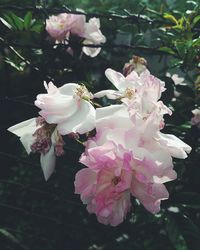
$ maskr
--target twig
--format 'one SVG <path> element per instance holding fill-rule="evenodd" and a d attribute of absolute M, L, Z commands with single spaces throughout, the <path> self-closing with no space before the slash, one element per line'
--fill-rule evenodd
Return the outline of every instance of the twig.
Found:
<path fill-rule="evenodd" d="M 30 212 L 26 210 L 19 207 L 13 206 L 8 204 L 2 203 L 0 203 L 0 207 L 4 207 L 4 208 L 13 210 L 23 213 L 27 215 L 35 216 L 36 217 L 47 220 L 53 222 L 57 224 L 61 224 L 61 222 L 53 218 L 43 215 L 38 214 L 33 212 Z"/>
<path fill-rule="evenodd" d="M 115 49 L 117 48 L 122 49 L 139 50 L 156 54 L 169 54 L 169 53 L 165 51 L 161 51 L 157 50 L 160 48 L 151 48 L 143 46 L 139 46 L 120 44 L 101 44 L 97 45 L 87 44 L 88 45 L 83 44 L 79 44 L 80 47 L 102 48 L 105 49 Z M 71 47 L 73 48 L 74 46 L 75 45 L 71 43 L 67 44 L 61 44 L 63 43 L 57 44 L 45 44 L 45 47 L 42 43 L 42 45 L 21 44 L 16 42 L 4 42 L 5 45 L 10 46 L 8 45 L 12 46 L 27 49 L 36 49 L 51 50 L 55 48 L 56 45 L 56 48 L 60 48 L 65 49 Z"/>
<path fill-rule="evenodd" d="M 136 14 L 123 15 L 112 13 L 114 14 L 100 13 L 88 13 L 81 11 L 76 10 L 72 10 L 65 6 L 58 8 L 53 8 L 38 6 L 32 7 L 34 6 L 23 6 L 9 5 L 3 4 L 5 5 L 0 5 L 0 9 L 4 10 L 19 11 L 30 11 L 38 13 L 43 13 L 56 14 L 65 12 L 67 13 L 79 15 L 84 15 L 90 18 L 91 17 L 102 18 L 109 19 L 122 20 L 129 21 L 133 23 L 135 22 L 137 24 L 139 20 L 141 22 L 150 24 L 150 25 L 154 23 L 163 23 L 163 20 L 156 20 L 143 17 Z"/>

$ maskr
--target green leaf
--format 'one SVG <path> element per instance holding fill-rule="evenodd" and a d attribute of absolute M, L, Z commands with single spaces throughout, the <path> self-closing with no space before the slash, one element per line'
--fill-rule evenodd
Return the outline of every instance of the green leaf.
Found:
<path fill-rule="evenodd" d="M 178 20 L 172 15 L 168 13 L 164 13 L 164 17 L 163 15 L 164 18 L 169 20 L 177 25 L 178 25 Z"/>
<path fill-rule="evenodd" d="M 200 15 L 199 15 L 194 18 L 192 23 L 194 27 L 200 20 Z"/>
<path fill-rule="evenodd" d="M 21 30 L 19 31 L 23 30 L 24 26 L 24 22 L 23 19 L 22 19 L 14 14 L 14 13 L 9 14 L 11 15 L 4 15 L 5 20 L 13 27 L 13 29 L 17 30 Z"/>
<path fill-rule="evenodd" d="M 14 22 L 17 29 L 21 31 L 22 31 L 24 27 L 24 23 L 23 19 L 22 19 L 14 14 L 13 12 L 11 15 L 11 16 Z"/>
<path fill-rule="evenodd" d="M 166 52 L 170 54 L 175 54 L 175 53 L 171 48 L 167 47 L 161 47 L 157 50 L 161 51 Z"/>
<path fill-rule="evenodd" d="M 43 28 L 43 24 L 34 24 L 30 29 L 30 31 L 33 31 L 37 33 L 41 33 L 41 32 Z"/>
<path fill-rule="evenodd" d="M 13 29 L 16 29 L 17 28 L 12 18 L 11 17 L 11 16 L 5 14 L 4 17 L 5 20 L 11 25 Z"/>
<path fill-rule="evenodd" d="M 187 49 L 186 44 L 187 43 L 183 42 L 176 41 L 175 44 L 175 46 L 180 57 L 180 58 L 184 59 L 187 52 Z"/>
<path fill-rule="evenodd" d="M 27 30 L 30 28 L 32 19 L 32 12 L 29 11 L 29 13 L 28 11 L 24 18 L 24 28 Z"/>

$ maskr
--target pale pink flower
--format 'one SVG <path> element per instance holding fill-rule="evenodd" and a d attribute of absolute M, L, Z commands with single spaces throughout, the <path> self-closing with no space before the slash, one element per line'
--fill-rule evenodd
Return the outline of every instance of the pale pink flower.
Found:
<path fill-rule="evenodd" d="M 133 71 L 132 73 L 132 77 L 130 79 L 130 75 L 126 77 L 119 72 L 113 70 L 109 68 L 105 71 L 105 73 L 106 77 L 110 80 L 117 90 L 103 90 L 94 94 L 95 99 L 96 98 L 100 98 L 104 96 L 107 96 L 107 98 L 115 100 L 116 99 L 120 99 L 125 98 L 132 99 L 135 95 L 136 90 L 139 86 L 137 85 L 140 85 L 139 81 L 139 77 L 137 73 Z"/>
<path fill-rule="evenodd" d="M 133 71 L 128 75 L 126 77 L 120 73 L 115 71 L 111 69 L 107 69 L 105 72 L 106 77 L 111 81 L 117 90 L 104 90 L 99 92 L 95 94 L 94 95 L 95 98 L 99 98 L 105 96 L 106 96 L 110 99 L 121 99 L 123 102 L 128 103 L 132 100 L 133 100 L 138 96 L 143 99 L 148 101 L 147 102 L 147 103 L 151 103 L 155 102 L 161 97 L 161 93 L 165 90 L 164 86 L 164 82 L 161 81 L 157 78 L 150 74 L 151 73 L 147 70 L 143 71 L 140 75 L 134 71 Z"/>
<path fill-rule="evenodd" d="M 166 106 L 163 107 L 163 102 L 158 102 L 153 111 L 145 118 L 142 113 L 140 109 L 133 110 L 132 108 L 131 113 L 127 106 L 123 104 L 119 105 L 113 105 L 106 107 L 96 109 L 96 130 L 100 134 L 102 130 L 108 131 L 111 130 L 118 129 L 118 132 L 114 133 L 102 133 L 108 137 L 105 138 L 110 139 L 111 137 L 113 141 L 116 141 L 124 147 L 127 148 L 137 150 L 138 146 L 145 148 L 146 146 L 148 150 L 154 145 L 158 145 L 157 147 L 164 151 L 168 152 L 172 157 L 181 158 L 186 158 L 187 154 L 185 153 L 190 153 L 191 147 L 173 135 L 167 134 L 166 135 L 160 132 L 163 126 L 163 115 L 169 111 Z M 122 139 L 123 137 L 123 133 L 127 133 L 126 140 Z"/>
<path fill-rule="evenodd" d="M 27 120 L 8 128 L 8 130 L 19 137 L 27 153 L 30 154 L 31 152 L 35 153 L 36 152 L 40 153 L 40 161 L 43 172 L 45 179 L 47 181 L 54 171 L 55 167 L 56 156 L 57 154 L 55 150 L 57 146 L 61 139 L 59 134 L 55 126 L 54 125 L 50 125 L 43 122 L 42 119 L 33 118 L 28 120 Z M 48 126 L 48 128 L 46 127 L 44 126 Z"/>
<path fill-rule="evenodd" d="M 92 130 L 95 128 L 95 110 L 90 102 L 91 94 L 87 90 L 85 86 L 79 85 L 74 83 L 70 83 L 66 84 L 59 88 L 58 88 L 51 82 L 47 85 L 45 82 L 45 87 L 47 90 L 47 94 L 39 94 L 34 104 L 42 110 L 38 113 L 50 124 L 57 124 L 57 129 L 61 135 L 67 135 L 65 134 L 76 133 L 83 134 Z"/>
<path fill-rule="evenodd" d="M 76 175 L 75 182 L 75 193 L 80 194 L 82 199 L 83 203 L 87 204 L 87 210 L 91 213 L 95 213 L 99 222 L 110 225 L 115 226 L 122 222 L 125 217 L 131 206 L 130 201 L 130 192 L 132 177 L 131 169 L 123 165 L 123 158 L 118 157 L 114 151 L 116 149 L 112 143 L 107 143 L 111 145 L 105 145 L 95 148 L 91 153 L 88 151 L 87 159 L 81 158 L 80 161 L 85 164 L 85 159 L 89 168 L 80 170 Z"/>
<path fill-rule="evenodd" d="M 65 40 L 70 38 L 70 35 L 75 35 L 81 38 L 84 38 L 83 44 L 88 45 L 101 45 L 101 44 L 106 42 L 106 38 L 105 37 L 102 33 L 100 29 L 100 20 L 97 18 L 91 18 L 87 23 L 86 20 L 85 15 L 77 14 L 71 14 L 63 13 L 56 16 L 50 16 L 46 21 L 46 29 L 50 36 L 59 42 L 61 42 Z M 83 46 L 82 50 L 87 56 L 94 57 L 98 55 L 100 53 L 101 49 L 100 47 L 95 47 Z M 66 51 L 72 55 L 73 55 L 73 50 L 70 48 Z"/>
<path fill-rule="evenodd" d="M 192 148 L 187 144 L 185 143 L 181 140 L 175 136 L 170 134 L 165 134 L 160 132 L 159 131 L 155 137 L 156 141 L 157 140 L 161 146 L 165 148 L 165 150 L 169 152 L 172 157 L 183 159 L 187 158 L 187 154 L 189 154 L 190 153 Z"/>
<path fill-rule="evenodd" d="M 79 15 L 63 13 L 56 16 L 55 15 L 48 17 L 50 18 L 46 20 L 46 29 L 50 36 L 56 40 L 58 41 L 62 41 L 67 38 L 69 38 L 70 33 L 81 37 L 84 35 L 85 29 L 85 16 L 83 15 Z"/>
<path fill-rule="evenodd" d="M 191 118 L 191 122 L 193 126 L 194 125 L 198 127 L 199 129 L 200 127 L 200 109 L 198 108 L 193 110 L 192 111 L 193 115 L 195 115 Z"/>
<path fill-rule="evenodd" d="M 158 142 L 145 149 L 138 138 L 131 133 L 134 139 L 131 138 L 129 132 L 123 131 L 121 128 L 115 129 L 104 128 L 102 131 L 98 131 L 95 137 L 87 141 L 85 153 L 81 155 L 80 162 L 89 167 L 79 171 L 76 176 L 75 183 L 75 192 L 81 195 L 82 202 L 87 204 L 88 212 L 97 214 L 97 219 L 102 223 L 106 224 L 117 225 L 122 222 L 130 208 L 130 192 L 144 205 L 146 209 L 153 213 L 159 212 L 161 200 L 168 199 L 168 193 L 163 183 L 170 181 L 176 178 L 176 174 L 173 168 L 171 157 L 169 153 L 159 148 Z"/>
<path fill-rule="evenodd" d="M 85 30 L 83 36 L 85 39 L 83 42 L 83 44 L 88 45 L 99 45 L 106 42 L 106 38 L 105 37 L 102 33 L 100 29 L 100 20 L 97 18 L 92 18 L 88 21 L 90 22 L 85 23 Z M 84 46 L 83 49 L 82 49 L 85 54 L 91 57 L 95 57 L 96 56 L 100 53 L 101 49 L 99 46 L 99 48 L 91 47 Z"/>
<path fill-rule="evenodd" d="M 153 213 L 158 213 L 160 210 L 160 206 L 161 200 L 165 200 L 168 199 L 169 195 L 169 194 L 166 188 L 163 184 L 155 183 L 148 183 L 140 182 L 136 179 L 134 179 L 132 183 L 132 186 L 131 191 L 133 196 L 137 197 L 137 198 L 149 212 Z"/>
<path fill-rule="evenodd" d="M 46 20 L 46 29 L 50 36 L 56 40 L 61 41 L 63 41 L 69 34 L 70 28 L 71 30 L 72 20 L 71 15 L 70 15 L 66 13 L 63 13 L 56 16 L 55 15 L 48 17 L 50 18 Z"/>
<path fill-rule="evenodd" d="M 170 152 L 160 145 L 157 141 L 153 139 L 144 141 L 141 135 L 134 129 L 126 130 L 122 128 L 113 128 L 105 127 L 98 131 L 95 137 L 87 141 L 86 146 L 85 153 L 81 157 L 81 162 L 85 165 L 91 168 L 97 169 L 103 162 L 103 161 L 107 161 L 107 158 L 111 159 L 115 159 L 117 155 L 117 157 L 124 158 L 124 154 L 129 160 L 129 167 L 137 172 L 143 173 L 143 177 L 147 180 L 151 182 L 164 183 L 164 182 L 172 180 L 176 178 L 176 174 L 173 169 L 173 165 L 171 156 Z M 137 164 L 142 165 L 144 167 L 138 168 L 135 163 L 139 163 Z M 94 157 L 95 161 L 91 161 Z"/>
<path fill-rule="evenodd" d="M 126 104 L 128 109 L 129 114 L 128 117 L 125 110 L 124 112 L 125 106 L 123 109 L 124 114 L 132 121 L 132 127 L 134 127 L 142 133 L 150 136 L 154 136 L 157 131 L 161 130 L 164 126 L 164 122 L 163 115 L 172 113 L 170 109 L 165 106 L 162 101 L 159 101 L 162 93 L 165 89 L 164 87 L 164 83 L 157 78 L 150 74 L 148 70 L 143 71 L 139 76 L 134 70 L 128 76 L 124 77 L 122 74 L 111 69 L 107 69 L 105 73 L 107 77 L 115 86 L 119 90 L 104 90 L 94 94 L 94 97 L 98 98 L 105 95 L 111 99 L 119 99 Z M 148 130 L 148 133 L 144 132 Z M 117 118 L 117 116 L 116 119 L 121 120 Z"/>
<path fill-rule="evenodd" d="M 84 35 L 85 30 L 85 26 L 86 20 L 85 15 L 71 14 L 67 14 L 71 16 L 71 23 L 70 32 L 71 34 L 76 35 L 80 37 L 83 37 Z"/>

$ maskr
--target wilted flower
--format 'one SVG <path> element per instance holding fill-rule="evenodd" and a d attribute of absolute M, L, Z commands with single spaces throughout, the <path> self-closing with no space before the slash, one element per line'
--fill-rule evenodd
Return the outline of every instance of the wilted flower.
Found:
<path fill-rule="evenodd" d="M 64 142 L 57 130 L 55 124 L 50 125 L 45 122 L 41 117 L 37 118 L 34 118 L 27 120 L 8 128 L 8 132 L 9 131 L 20 137 L 20 141 L 21 141 L 28 154 L 32 152 L 35 153 L 37 152 L 40 153 L 40 159 L 41 165 L 45 179 L 47 181 L 53 172 L 54 172 L 55 166 L 56 155 L 60 156 L 61 147 L 63 148 Z M 60 149 L 58 152 L 57 148 L 59 144 Z"/>
<path fill-rule="evenodd" d="M 147 69 L 147 62 L 144 58 L 136 56 L 133 56 L 131 60 L 129 60 L 129 62 L 125 64 L 123 69 L 123 73 L 126 77 L 128 75 L 133 71 L 134 71 L 139 74 L 140 74 Z"/>

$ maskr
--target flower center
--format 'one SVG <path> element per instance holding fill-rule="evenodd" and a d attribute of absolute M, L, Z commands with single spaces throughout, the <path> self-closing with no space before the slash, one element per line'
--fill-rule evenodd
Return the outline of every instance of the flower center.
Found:
<path fill-rule="evenodd" d="M 127 99 L 132 99 L 135 94 L 135 90 L 133 88 L 127 87 L 125 91 L 124 97 L 129 98 Z"/>
<path fill-rule="evenodd" d="M 65 23 L 62 22 L 61 21 L 58 25 L 60 29 L 64 29 L 65 27 Z"/>
<path fill-rule="evenodd" d="M 77 96 L 82 99 L 89 101 L 91 99 L 91 95 L 87 89 L 83 84 L 82 86 L 78 86 L 74 92 L 75 96 Z"/>
<path fill-rule="evenodd" d="M 116 176 L 112 179 L 112 183 L 116 186 L 121 180 L 122 179 L 118 176 Z"/>

